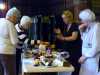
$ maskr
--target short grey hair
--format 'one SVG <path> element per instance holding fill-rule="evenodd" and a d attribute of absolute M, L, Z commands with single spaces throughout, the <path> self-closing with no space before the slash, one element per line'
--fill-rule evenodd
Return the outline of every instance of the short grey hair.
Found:
<path fill-rule="evenodd" d="M 11 16 L 16 15 L 17 18 L 21 17 L 21 14 L 19 10 L 15 7 L 14 7 L 10 9 L 9 9 L 7 13 L 6 12 L 6 17 L 10 17 Z"/>
<path fill-rule="evenodd" d="M 95 13 L 89 9 L 84 9 L 86 10 L 81 11 L 79 15 L 79 18 L 84 21 L 94 21 L 96 18 Z"/>
<path fill-rule="evenodd" d="M 33 23 L 33 21 L 31 17 L 27 16 L 23 16 L 20 21 L 20 23 L 22 26 L 27 24 L 25 23 Z"/>

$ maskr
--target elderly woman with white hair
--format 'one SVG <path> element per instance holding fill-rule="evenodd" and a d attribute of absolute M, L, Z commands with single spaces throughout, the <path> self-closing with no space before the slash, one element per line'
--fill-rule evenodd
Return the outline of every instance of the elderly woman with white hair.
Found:
<path fill-rule="evenodd" d="M 0 67 L 2 66 L 3 70 L 4 73 L 0 75 L 16 75 L 16 46 L 18 41 L 17 37 L 17 33 L 15 27 L 14 26 L 20 16 L 19 17 L 20 13 L 20 12 L 17 8 L 13 7 L 14 8 L 9 9 L 6 15 L 6 18 L 1 18 L 0 21 L 0 62 L 1 66 Z"/>
<path fill-rule="evenodd" d="M 83 41 L 82 48 L 82 55 L 79 60 L 79 63 L 81 63 L 81 66 L 80 75 L 98 75 L 98 64 L 100 63 L 98 63 L 100 48 L 100 23 L 96 22 L 95 19 L 95 15 L 90 9 L 86 9 L 82 11 L 81 11 L 79 15 L 80 20 L 81 18 L 82 23 L 79 27 L 79 28 L 81 32 L 81 36 Z"/>
<path fill-rule="evenodd" d="M 17 23 L 15 27 L 16 29 L 18 34 L 18 38 L 19 40 L 18 45 L 16 49 L 16 65 L 17 69 L 16 67 L 17 71 L 16 69 L 17 72 L 17 75 L 18 75 L 20 71 L 21 61 L 21 56 L 23 45 L 24 43 L 29 44 L 29 40 L 27 30 L 31 27 L 32 23 L 32 19 L 28 16 L 23 16 L 21 19 L 20 23 L 18 25 Z"/>

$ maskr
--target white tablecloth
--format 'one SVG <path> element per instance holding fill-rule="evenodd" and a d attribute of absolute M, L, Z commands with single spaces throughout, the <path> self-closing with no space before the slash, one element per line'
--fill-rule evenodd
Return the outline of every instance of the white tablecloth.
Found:
<path fill-rule="evenodd" d="M 33 64 L 32 60 L 33 62 L 32 58 L 26 58 L 28 59 L 22 58 L 22 70 L 23 74 L 26 73 L 36 73 L 49 72 L 58 72 L 58 75 L 71 75 L 71 72 L 75 71 L 74 70 L 73 66 L 67 67 L 47 67 L 41 66 L 43 67 L 39 66 L 41 67 L 34 67 Z"/>

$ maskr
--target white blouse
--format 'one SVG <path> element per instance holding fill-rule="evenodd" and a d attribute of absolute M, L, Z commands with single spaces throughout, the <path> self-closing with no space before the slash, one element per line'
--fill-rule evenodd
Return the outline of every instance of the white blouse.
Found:
<path fill-rule="evenodd" d="M 18 42 L 16 30 L 13 23 L 8 20 L 4 18 L 1 18 L 0 21 L 0 54 L 15 54 L 16 52 L 16 48 L 15 50 L 16 46 L 17 42 Z"/>
<path fill-rule="evenodd" d="M 100 50 L 100 23 L 98 23 L 94 22 L 96 23 L 91 23 L 90 27 L 87 28 L 85 32 L 82 32 L 82 38 L 83 42 L 82 49 L 82 55 L 86 56 L 87 57 L 93 57 L 97 55 Z"/>

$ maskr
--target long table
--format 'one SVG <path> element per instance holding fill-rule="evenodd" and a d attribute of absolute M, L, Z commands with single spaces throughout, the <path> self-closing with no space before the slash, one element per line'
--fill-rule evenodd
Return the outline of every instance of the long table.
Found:
<path fill-rule="evenodd" d="M 72 65 L 68 67 L 46 67 L 42 66 L 36 67 L 33 66 L 33 62 L 32 58 L 22 58 L 22 75 L 38 75 L 38 74 L 42 75 L 42 73 L 48 73 L 49 71 L 49 73 L 53 72 L 57 72 L 58 74 L 59 75 L 70 75 L 72 71 L 73 72 L 74 71 L 74 67 Z"/>

